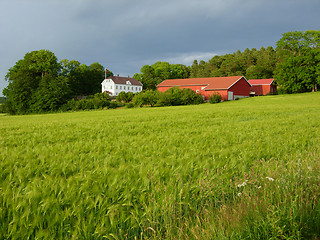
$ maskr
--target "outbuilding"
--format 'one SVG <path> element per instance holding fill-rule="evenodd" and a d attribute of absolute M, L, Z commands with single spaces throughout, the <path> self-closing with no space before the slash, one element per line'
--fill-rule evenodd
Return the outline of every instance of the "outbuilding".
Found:
<path fill-rule="evenodd" d="M 275 94 L 277 91 L 277 89 L 274 79 L 252 79 L 248 82 L 252 85 L 251 90 L 251 94 L 257 96 L 265 95 L 270 94 Z"/>
<path fill-rule="evenodd" d="M 249 97 L 251 88 L 251 86 L 244 76 L 231 76 L 227 77 L 215 77 L 201 78 L 179 79 L 171 79 L 165 80 L 159 84 L 157 86 L 158 91 L 164 92 L 169 89 L 173 87 L 185 88 L 189 88 L 198 93 L 204 96 L 204 100 L 208 100 L 211 95 L 216 94 L 220 94 L 223 100 L 236 100 L 234 99 Z"/>

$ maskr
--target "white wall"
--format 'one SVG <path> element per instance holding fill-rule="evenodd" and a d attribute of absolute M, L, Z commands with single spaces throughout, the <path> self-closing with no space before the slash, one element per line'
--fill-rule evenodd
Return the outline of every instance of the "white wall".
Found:
<path fill-rule="evenodd" d="M 115 87 L 115 95 L 117 95 L 121 92 L 128 92 L 137 93 L 142 91 L 142 86 L 138 86 L 129 84 L 126 85 L 122 84 L 116 84 Z"/>
<path fill-rule="evenodd" d="M 121 92 L 130 92 L 137 93 L 142 91 L 142 86 L 133 85 L 129 84 L 116 84 L 110 79 L 106 79 L 101 83 L 102 87 L 102 92 L 103 92 L 107 91 L 112 93 L 112 96 L 116 96 Z"/>
<path fill-rule="evenodd" d="M 101 83 L 102 87 L 102 92 L 103 92 L 107 91 L 112 93 L 113 96 L 115 93 L 115 86 L 114 82 L 110 79 L 106 79 Z"/>

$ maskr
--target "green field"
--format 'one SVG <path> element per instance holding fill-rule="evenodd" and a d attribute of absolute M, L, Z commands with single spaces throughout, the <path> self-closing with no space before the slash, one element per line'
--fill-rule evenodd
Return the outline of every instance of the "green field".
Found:
<path fill-rule="evenodd" d="M 215 104 L 173 107 L 122 109 L 38 115 L 16 116 L 0 115 L 0 239 L 314 239 L 320 238 L 320 154 L 320 93 L 258 97 Z"/>

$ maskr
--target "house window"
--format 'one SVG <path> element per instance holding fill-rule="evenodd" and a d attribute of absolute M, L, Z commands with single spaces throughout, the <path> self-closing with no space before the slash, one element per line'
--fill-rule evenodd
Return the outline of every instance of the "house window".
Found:
<path fill-rule="evenodd" d="M 136 87 L 136 92 L 138 89 L 138 87 Z"/>
<path fill-rule="evenodd" d="M 197 88 L 196 93 L 199 93 L 199 89 L 198 90 Z"/>
<path fill-rule="evenodd" d="M 120 91 L 122 88 L 122 86 L 120 86 Z"/>
<path fill-rule="evenodd" d="M 124 85 L 124 90 L 126 90 L 126 87 Z"/>
<path fill-rule="evenodd" d="M 112 86 L 110 86 L 110 89 L 112 89 Z"/>
<path fill-rule="evenodd" d="M 116 86 L 116 89 L 118 89 L 118 86 Z"/>

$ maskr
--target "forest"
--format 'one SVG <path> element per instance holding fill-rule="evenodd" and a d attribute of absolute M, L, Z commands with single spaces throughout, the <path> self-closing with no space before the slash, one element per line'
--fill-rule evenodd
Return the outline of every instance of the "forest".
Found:
<path fill-rule="evenodd" d="M 199 61 L 195 60 L 191 66 L 186 66 L 178 64 L 170 64 L 166 62 L 157 62 L 152 65 L 146 65 L 141 68 L 140 72 L 133 76 L 147 87 L 155 89 L 157 84 L 166 79 L 183 78 L 217 77 L 230 76 L 245 76 L 247 80 L 256 79 L 275 78 L 278 88 L 278 93 L 298 93 L 312 91 L 317 91 L 320 81 L 320 31 L 310 30 L 305 32 L 299 31 L 284 33 L 282 38 L 278 41 L 276 49 L 270 46 L 266 47 L 262 47 L 258 50 L 254 48 L 250 49 L 246 49 L 242 52 L 239 50 L 236 52 L 219 56 L 215 56 L 207 62 L 203 60 Z"/>
<path fill-rule="evenodd" d="M 203 60 L 199 61 L 195 60 L 191 66 L 187 66 L 180 64 L 171 64 L 167 62 L 157 62 L 151 65 L 144 65 L 133 77 L 142 82 L 144 90 L 156 90 L 156 85 L 166 79 L 174 79 L 229 76 L 244 76 L 248 79 L 255 79 L 274 78 L 278 88 L 278 93 L 297 93 L 313 91 L 317 91 L 320 81 L 320 31 L 309 30 L 284 33 L 282 37 L 277 43 L 275 50 L 272 46 L 249 49 L 219 56 L 215 56 L 207 62 Z M 59 61 L 53 52 L 45 49 L 28 53 L 11 68 L 6 75 L 6 79 L 9 83 L 7 88 L 3 89 L 3 94 L 6 98 L 5 107 L 6 111 L 12 114 L 19 114 L 54 111 L 68 109 L 64 105 L 71 101 L 87 96 L 93 96 L 101 91 L 101 83 L 105 76 L 113 76 L 112 71 L 104 69 L 102 65 L 96 62 L 88 66 L 77 61 L 64 59 Z"/>

